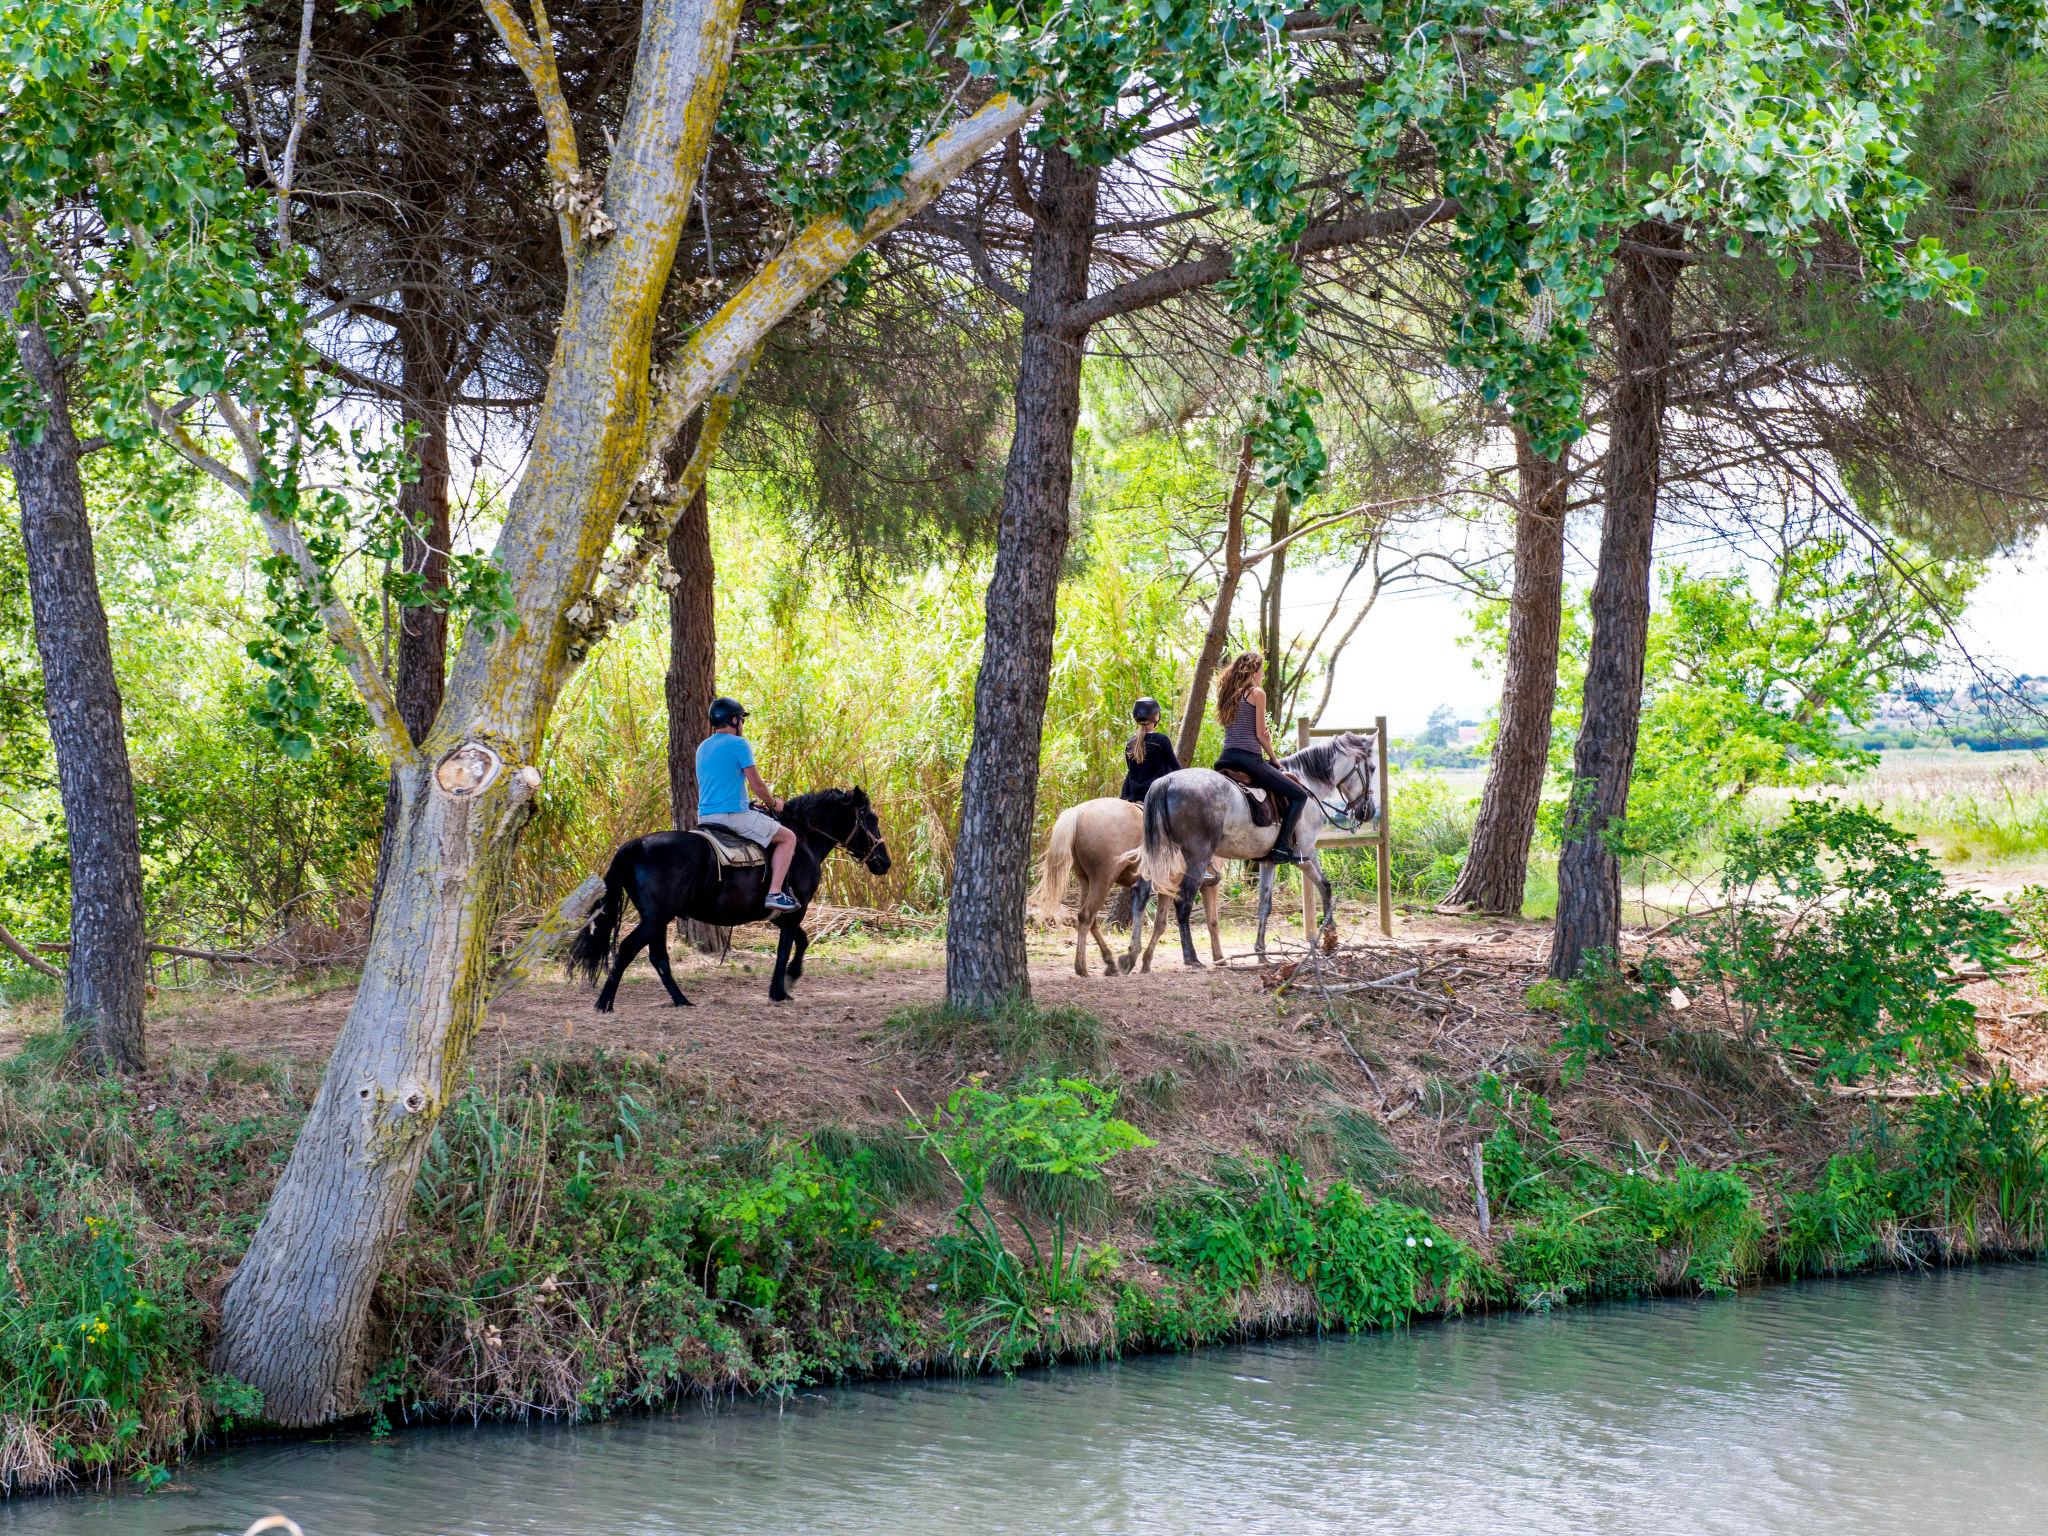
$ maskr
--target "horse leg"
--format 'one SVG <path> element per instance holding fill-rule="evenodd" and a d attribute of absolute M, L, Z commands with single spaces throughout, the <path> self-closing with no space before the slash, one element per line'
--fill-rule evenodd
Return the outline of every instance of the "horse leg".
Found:
<path fill-rule="evenodd" d="M 1332 886 L 1320 863 L 1319 858 L 1312 849 L 1304 862 L 1304 880 L 1311 872 L 1316 882 L 1322 907 L 1319 927 L 1325 935 L 1334 934 L 1336 927 Z"/>
<path fill-rule="evenodd" d="M 786 974 L 786 983 L 792 984 L 802 977 L 810 937 L 801 924 L 802 913 L 795 915 L 794 927 L 795 931 L 791 957 Z"/>
<path fill-rule="evenodd" d="M 1086 933 L 1092 935 L 1103 958 L 1105 976 L 1116 974 L 1117 961 L 1102 926 L 1102 916 L 1110 889 L 1106 877 L 1098 875 L 1092 878 L 1084 895 L 1085 916 L 1087 923 Z M 1077 935 L 1077 962 L 1081 954 L 1080 935 Z M 1085 968 L 1077 963 L 1077 968 L 1084 975 Z"/>
<path fill-rule="evenodd" d="M 786 981 L 789 958 L 794 945 L 793 920 L 787 920 L 777 923 L 779 934 L 776 957 L 769 992 L 770 1000 L 778 1002 L 788 1001 L 789 996 Z"/>
<path fill-rule="evenodd" d="M 1266 936 L 1273 898 L 1275 875 L 1275 867 L 1270 861 L 1260 865 L 1259 892 L 1255 948 L 1258 958 L 1263 962 L 1267 957 Z"/>
<path fill-rule="evenodd" d="M 616 994 L 624 971 L 629 963 L 640 951 L 661 934 L 665 924 L 655 924 L 643 918 L 620 944 L 614 961 L 604 986 L 595 1002 L 595 1010 L 604 1014 L 613 1011 Z"/>
<path fill-rule="evenodd" d="M 1088 938 L 1095 919 L 1095 903 L 1100 899 L 1092 876 L 1084 879 L 1075 915 L 1074 969 L 1077 976 L 1085 978 L 1088 974 L 1086 960 Z"/>
<path fill-rule="evenodd" d="M 664 923 L 649 944 L 648 951 L 651 962 L 669 995 L 673 1007 L 691 1006 L 690 1001 L 680 989 L 673 976 L 666 941 L 668 924 Z"/>
<path fill-rule="evenodd" d="M 1126 953 L 1118 960 L 1117 969 L 1122 974 L 1129 974 L 1136 964 L 1143 939 L 1145 908 L 1152 892 L 1148 883 L 1140 878 L 1132 885 L 1130 931 L 1130 939 Z"/>
<path fill-rule="evenodd" d="M 1154 890 L 1153 894 L 1154 920 L 1151 936 L 1145 947 L 1142 965 L 1143 971 L 1150 973 L 1154 952 L 1168 921 L 1168 902 Z"/>
<path fill-rule="evenodd" d="M 1207 927 L 1211 943 L 1213 962 L 1223 964 L 1224 956 L 1220 941 L 1220 929 L 1219 924 L 1220 902 L 1219 886 L 1212 884 L 1201 888 Z"/>

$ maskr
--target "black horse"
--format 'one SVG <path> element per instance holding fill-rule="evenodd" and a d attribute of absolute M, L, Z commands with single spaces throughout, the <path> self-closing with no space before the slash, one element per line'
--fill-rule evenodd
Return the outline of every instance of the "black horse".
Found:
<path fill-rule="evenodd" d="M 594 982 L 609 967 L 594 1007 L 601 1012 L 611 1012 L 623 970 L 644 946 L 675 1006 L 690 1006 L 672 974 L 666 943 L 668 924 L 679 918 L 723 927 L 770 919 L 781 929 L 769 995 L 776 1002 L 788 1000 L 788 984 L 800 979 L 809 939 L 801 924 L 821 881 L 823 862 L 835 848 L 843 848 L 877 876 L 887 873 L 892 862 L 867 794 L 858 786 L 851 790 L 829 789 L 788 799 L 777 818 L 797 833 L 798 841 L 783 887 L 798 904 L 796 911 L 771 914 L 765 905 L 767 867 L 720 869 L 705 839 L 692 832 L 661 831 L 623 844 L 606 872 L 604 900 L 571 946 L 567 969 Z M 623 895 L 629 892 L 640 917 L 638 925 L 618 941 Z"/>

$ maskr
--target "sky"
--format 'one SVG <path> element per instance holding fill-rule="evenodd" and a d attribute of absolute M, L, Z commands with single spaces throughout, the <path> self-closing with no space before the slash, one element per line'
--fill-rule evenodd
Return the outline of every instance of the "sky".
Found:
<path fill-rule="evenodd" d="M 1384 595 L 1343 655 L 1323 725 L 1347 727 L 1370 724 L 1374 717 L 1385 713 L 1393 736 L 1414 735 L 1437 706 L 1448 703 L 1463 718 L 1482 720 L 1498 701 L 1499 672 L 1474 667 L 1474 649 L 1457 644 L 1470 633 L 1469 600 L 1438 587 Z M 2048 534 L 2025 551 L 1995 561 L 1974 595 L 1961 628 L 1977 660 L 1993 671 L 2048 673 Z M 1318 620 L 1336 583 L 1302 579 L 1298 607 L 1291 592 L 1287 606 L 1296 623 L 1306 627 Z M 1567 580 L 1584 582 L 1588 575 L 1583 570 L 1567 573 Z"/>

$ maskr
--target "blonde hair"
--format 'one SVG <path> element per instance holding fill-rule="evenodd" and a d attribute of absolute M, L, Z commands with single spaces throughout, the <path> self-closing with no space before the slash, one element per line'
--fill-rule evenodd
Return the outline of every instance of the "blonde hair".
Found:
<path fill-rule="evenodd" d="M 1245 651 L 1230 661 L 1219 678 L 1216 692 L 1219 722 L 1225 729 L 1229 728 L 1239 706 L 1258 683 L 1264 664 L 1264 657 L 1258 651 Z"/>

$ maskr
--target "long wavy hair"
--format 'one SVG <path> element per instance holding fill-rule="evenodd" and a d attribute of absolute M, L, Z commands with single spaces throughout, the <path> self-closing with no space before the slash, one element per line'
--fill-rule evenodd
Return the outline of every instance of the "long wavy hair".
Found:
<path fill-rule="evenodd" d="M 1247 651 L 1232 659 L 1224 668 L 1218 680 L 1216 696 L 1220 724 L 1227 730 L 1234 719 L 1239 706 L 1258 683 L 1263 671 L 1264 659 L 1258 651 Z"/>

